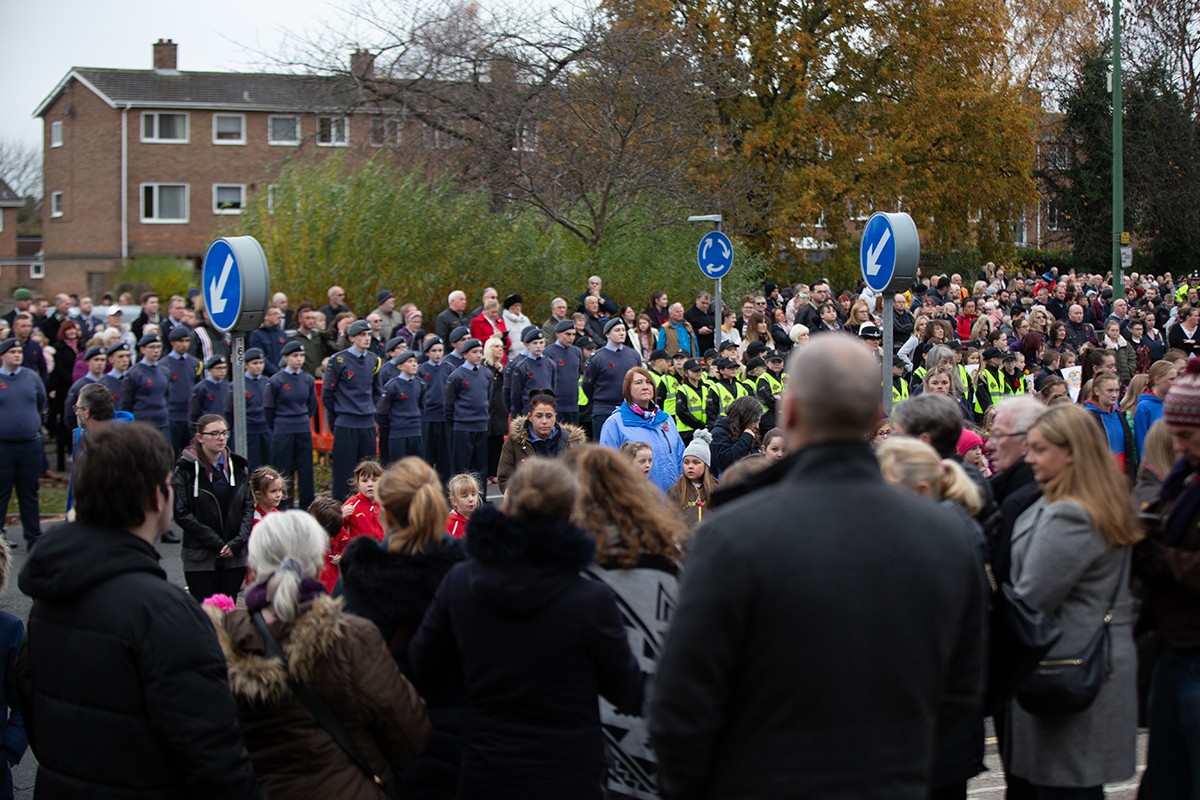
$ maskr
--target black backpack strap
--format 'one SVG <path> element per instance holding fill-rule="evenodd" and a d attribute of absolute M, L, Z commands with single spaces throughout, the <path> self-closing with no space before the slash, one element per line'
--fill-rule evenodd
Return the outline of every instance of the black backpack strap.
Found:
<path fill-rule="evenodd" d="M 357 766 L 362 771 L 391 797 L 393 789 L 391 785 L 375 772 L 354 743 L 341 723 L 317 693 L 307 686 L 296 681 L 289 676 L 289 684 L 293 691 L 319 724 Z M 288 661 L 279 644 L 271 632 L 260 611 L 254 611 L 251 616 L 263 640 L 268 656 L 280 660 L 287 671 Z"/>

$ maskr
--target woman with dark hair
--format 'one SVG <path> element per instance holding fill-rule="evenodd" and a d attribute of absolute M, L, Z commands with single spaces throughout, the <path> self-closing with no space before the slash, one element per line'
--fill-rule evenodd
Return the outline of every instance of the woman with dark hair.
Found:
<path fill-rule="evenodd" d="M 1050 324 L 1047 344 L 1050 347 L 1061 352 L 1065 349 L 1073 349 L 1067 339 L 1067 329 L 1065 323 L 1061 321 L 1056 321 Z"/>
<path fill-rule="evenodd" d="M 641 354 L 643 361 L 648 363 L 650 355 L 656 348 L 658 333 L 651 318 L 643 312 L 626 328 L 629 332 L 629 343 L 636 346 Z"/>
<path fill-rule="evenodd" d="M 500 509 L 486 504 L 474 513 L 467 534 L 468 560 L 452 568 L 441 584 L 409 648 L 409 662 L 418 688 L 427 691 L 461 687 L 464 693 L 463 752 L 457 799 L 522 800 L 535 797 L 601 800 L 608 760 L 597 697 L 604 696 L 623 714 L 640 714 L 643 697 L 643 676 L 631 651 L 618 607 L 608 587 L 580 573 L 593 562 L 596 549 L 593 537 L 570 522 L 576 506 L 577 484 L 570 470 L 559 462 L 537 458 L 529 460 L 514 476 Z"/>
<path fill-rule="evenodd" d="M 769 330 L 774 348 L 778 352 L 785 355 L 789 353 L 794 344 L 790 336 L 792 326 L 787 322 L 785 310 L 780 306 L 770 312 L 774 322 L 769 326 Z"/>
<path fill-rule="evenodd" d="M 66 470 L 65 457 L 70 439 L 70 431 L 66 428 L 65 400 L 72 384 L 74 367 L 80 352 L 81 343 L 81 328 L 75 320 L 67 319 L 60 324 L 54 344 L 54 366 L 46 381 L 48 404 L 47 428 L 54 437 L 56 445 L 56 469 L 61 473 Z"/>
<path fill-rule="evenodd" d="M 559 423 L 557 418 L 555 393 L 547 389 L 539 389 L 529 395 L 529 414 L 515 417 L 510 424 L 509 433 L 502 446 L 497 473 L 497 478 L 500 491 L 504 492 L 513 474 L 523 462 L 535 456 L 554 458 L 587 442 L 582 428 L 565 423 Z"/>
<path fill-rule="evenodd" d="M 770 330 L 770 322 L 762 313 L 753 312 L 747 321 L 746 332 L 742 345 L 743 354 L 748 344 L 757 341 L 764 343 L 770 348 L 774 345 Z"/>
<path fill-rule="evenodd" d="M 650 480 L 664 492 L 674 484 L 681 473 L 684 445 L 672 416 L 665 413 L 655 402 L 656 390 L 652 374 L 641 366 L 629 369 L 623 381 L 623 401 L 616 411 L 605 420 L 599 436 L 599 444 L 618 450 L 627 440 L 646 441 L 654 450 Z"/>
<path fill-rule="evenodd" d="M 198 418 L 193 441 L 179 456 L 173 476 L 175 521 L 183 531 L 182 554 L 185 580 L 190 593 L 200 602 L 216 593 L 236 597 L 241 588 L 246 574 L 246 548 L 253 522 L 254 503 L 249 483 L 249 469 L 247 460 L 227 448 L 230 433 L 228 424 L 222 415 L 210 414 Z"/>
<path fill-rule="evenodd" d="M 659 328 L 666 324 L 669 318 L 669 303 L 668 294 L 664 291 L 653 291 L 650 295 L 650 301 L 644 312 L 653 322 L 654 327 Z"/>
<path fill-rule="evenodd" d="M 673 606 L 678 592 L 680 549 L 678 519 L 666 508 L 648 481 L 640 480 L 636 467 L 622 454 L 607 448 L 587 445 L 568 455 L 580 483 L 574 518 L 580 521 L 596 543 L 596 563 L 585 571 L 584 576 L 604 582 L 618 600 L 629 645 L 643 672 L 653 675 L 671 617 L 659 611 L 665 606 Z M 602 699 L 600 712 L 605 731 L 611 731 L 608 741 L 611 761 L 606 784 L 610 797 L 658 797 L 655 763 L 644 716 L 619 714 L 613 705 Z"/>
<path fill-rule="evenodd" d="M 732 401 L 724 416 L 719 417 L 712 429 L 713 438 L 710 446 L 713 470 L 718 477 L 735 462 L 755 451 L 759 425 L 763 413 L 762 406 L 755 396 L 744 396 Z"/>

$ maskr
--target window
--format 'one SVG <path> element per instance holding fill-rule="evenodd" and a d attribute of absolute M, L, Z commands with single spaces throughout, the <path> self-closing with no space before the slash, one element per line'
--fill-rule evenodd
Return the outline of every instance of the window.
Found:
<path fill-rule="evenodd" d="M 536 123 L 522 125 L 517 134 L 517 140 L 513 148 L 516 151 L 532 152 L 537 150 L 537 127 Z"/>
<path fill-rule="evenodd" d="M 371 146 L 376 147 L 388 146 L 393 147 L 398 146 L 401 140 L 402 118 L 395 116 L 377 116 L 371 118 L 369 140 Z"/>
<path fill-rule="evenodd" d="M 1066 170 L 1071 167 L 1072 153 L 1069 147 L 1064 144 L 1052 144 L 1047 146 L 1046 153 L 1046 167 L 1050 170 Z"/>
<path fill-rule="evenodd" d="M 63 205 L 63 192 L 59 191 L 51 193 L 51 218 L 59 218 L 64 216 Z"/>
<path fill-rule="evenodd" d="M 63 144 L 63 121 L 52 121 L 50 129 L 50 147 L 61 147 Z"/>
<path fill-rule="evenodd" d="M 29 275 L 30 279 L 44 279 L 45 275 L 45 267 L 44 262 L 40 261 L 31 262 L 29 266 Z"/>
<path fill-rule="evenodd" d="M 462 142 L 458 138 L 442 130 L 426 124 L 422 130 L 422 140 L 423 146 L 427 148 L 444 149 L 449 149 L 457 146 Z"/>
<path fill-rule="evenodd" d="M 271 115 L 268 120 L 268 143 L 272 145 L 299 145 L 301 137 L 301 130 L 300 117 L 293 116 Z"/>
<path fill-rule="evenodd" d="M 317 140 L 319 146 L 348 146 L 348 120 L 344 117 L 318 116 L 318 127 Z"/>
<path fill-rule="evenodd" d="M 213 184 L 213 214 L 241 214 L 245 207 L 245 185 L 239 184 Z"/>
<path fill-rule="evenodd" d="M 184 113 L 154 112 L 142 112 L 143 125 L 141 141 L 146 142 L 187 143 L 189 139 L 188 122 L 188 114 Z"/>
<path fill-rule="evenodd" d="M 1016 246 L 1022 247 L 1027 245 L 1027 221 L 1025 212 L 1023 210 L 1021 214 L 1015 222 L 1013 226 L 1013 241 Z"/>
<path fill-rule="evenodd" d="M 242 145 L 246 143 L 245 132 L 245 114 L 213 114 L 213 144 L 225 144 Z"/>
<path fill-rule="evenodd" d="M 188 219 L 188 184 L 167 184 L 142 184 L 141 221 L 144 223 L 186 223 Z"/>
<path fill-rule="evenodd" d="M 1060 213 L 1056 202 L 1052 201 L 1047 201 L 1047 228 L 1051 231 L 1058 231 L 1060 228 Z"/>

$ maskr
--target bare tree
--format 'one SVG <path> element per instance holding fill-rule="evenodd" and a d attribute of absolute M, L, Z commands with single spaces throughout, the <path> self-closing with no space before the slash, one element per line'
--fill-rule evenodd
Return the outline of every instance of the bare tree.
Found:
<path fill-rule="evenodd" d="M 40 148 L 30 144 L 11 139 L 0 139 L 0 178 L 21 198 L 31 197 L 40 198 L 42 194 L 42 156 Z"/>
<path fill-rule="evenodd" d="M 1133 25 L 1127 48 L 1135 64 L 1143 68 L 1158 64 L 1164 69 L 1173 85 L 1180 93 L 1190 116 L 1195 120 L 1200 112 L 1200 0 L 1137 0 Z"/>

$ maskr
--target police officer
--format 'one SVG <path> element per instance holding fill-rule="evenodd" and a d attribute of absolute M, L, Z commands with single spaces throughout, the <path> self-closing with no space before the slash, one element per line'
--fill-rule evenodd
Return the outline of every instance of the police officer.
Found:
<path fill-rule="evenodd" d="M 1001 371 L 1005 353 L 997 347 L 988 347 L 983 351 L 982 356 L 984 362 L 979 368 L 975 379 L 976 383 L 974 390 L 974 411 L 980 420 L 989 407 L 998 403 L 1005 393 L 1005 378 Z"/>
<path fill-rule="evenodd" d="M 139 360 L 127 372 L 121 386 L 120 408 L 133 414 L 135 421 L 144 422 L 160 429 L 166 439 L 170 441 L 168 410 L 168 398 L 169 376 L 159 364 L 162 353 L 162 343 L 157 333 L 144 334 L 138 341 Z"/>
<path fill-rule="evenodd" d="M 203 370 L 201 362 L 189 352 L 191 341 L 191 332 L 186 326 L 180 325 L 171 329 L 168 335 L 170 351 L 160 362 L 168 376 L 168 389 L 167 396 L 169 432 L 172 446 L 177 455 L 192 441 L 192 427 L 188 416 L 192 391 L 201 378 Z"/>
<path fill-rule="evenodd" d="M 607 341 L 592 357 L 584 372 L 584 388 L 592 402 L 592 429 L 597 433 L 611 412 L 624 401 L 623 390 L 624 377 L 630 368 L 641 365 L 641 358 L 637 351 L 625 344 L 627 334 L 625 324 L 621 318 L 615 316 L 606 322 L 603 329 Z"/>
<path fill-rule="evenodd" d="M 491 370 L 479 366 L 483 359 L 483 344 L 477 339 L 471 338 L 460 344 L 459 353 L 465 363 L 450 374 L 444 386 L 444 399 L 446 420 L 451 432 L 451 461 L 453 473 L 472 472 L 481 478 L 487 475 L 488 461 L 487 439 L 489 424 L 489 400 L 491 396 L 493 376 Z"/>
<path fill-rule="evenodd" d="M 514 360 L 505 371 L 506 376 L 511 375 L 511 387 L 508 406 L 514 416 L 527 414 L 529 410 L 529 394 L 536 390 L 547 389 L 555 393 L 557 373 L 553 363 L 544 356 L 546 345 L 544 332 L 539 327 L 530 325 L 522 333 L 522 342 L 525 346 L 525 352 Z"/>
<path fill-rule="evenodd" d="M 286 479 L 295 473 L 298 477 L 298 497 L 300 508 L 307 509 L 314 499 L 313 454 L 311 422 L 318 409 L 314 377 L 304 370 L 306 352 L 300 341 L 289 341 L 281 348 L 284 367 L 268 380 L 263 395 L 264 418 L 271 432 L 271 463 Z M 291 508 L 291 496 L 283 500 L 284 507 Z"/>
<path fill-rule="evenodd" d="M 709 389 L 703 380 L 703 363 L 698 359 L 687 359 L 684 364 L 684 380 L 680 382 L 676 398 L 676 412 L 677 428 L 684 443 L 690 443 L 695 430 L 707 428 L 707 404 Z"/>
<path fill-rule="evenodd" d="M 259 348 L 251 347 L 244 352 L 246 444 L 246 457 L 251 472 L 267 463 L 271 454 L 270 441 L 270 429 L 266 421 L 264 406 L 264 398 L 267 380 L 263 375 L 265 368 L 265 355 Z M 233 392 L 231 385 L 226 397 L 225 416 L 231 432 L 234 428 Z M 230 444 L 234 445 L 232 438 Z"/>
<path fill-rule="evenodd" d="M 117 342 L 109 347 L 106 352 L 110 369 L 99 381 L 108 389 L 113 397 L 114 411 L 124 410 L 121 405 L 122 390 L 126 372 L 129 370 L 131 347 L 127 342 Z"/>
<path fill-rule="evenodd" d="M 438 473 L 443 483 L 448 483 L 451 476 L 450 435 L 445 416 L 444 387 L 450 373 L 449 364 L 444 357 L 445 347 L 440 338 L 434 337 L 425 342 L 424 349 L 425 361 L 418 366 L 417 377 L 424 385 L 421 421 L 422 456 Z"/>
<path fill-rule="evenodd" d="M 714 360 L 718 374 L 717 378 L 711 381 L 709 385 L 710 392 L 706 402 L 706 417 L 710 425 L 715 423 L 718 417 L 725 415 L 728 408 L 738 396 L 738 387 L 736 379 L 738 368 L 737 363 L 728 358 L 720 357 Z"/>
<path fill-rule="evenodd" d="M 23 367 L 24 351 L 18 338 L 9 338 L 0 343 L 0 504 L 0 508 L 7 509 L 14 487 L 16 491 L 26 546 L 31 546 L 41 537 L 38 490 L 38 480 L 44 456 L 40 426 L 47 407 L 47 395 L 42 379 L 35 371 Z M 0 518 L 0 533 L 5 524 Z"/>
<path fill-rule="evenodd" d="M 64 423 L 70 432 L 79 427 L 75 407 L 78 396 L 83 387 L 100 381 L 103 376 L 108 362 L 104 348 L 98 345 L 94 345 L 85 350 L 84 359 L 88 371 L 69 388 L 64 403 Z"/>
<path fill-rule="evenodd" d="M 578 424 L 580 418 L 578 386 L 582 372 L 583 359 L 582 352 L 575 345 L 575 328 L 573 320 L 569 318 L 557 322 L 554 328 L 556 340 L 545 348 L 544 355 L 554 367 L 555 375 L 557 419 L 561 423 Z"/>
<path fill-rule="evenodd" d="M 777 403 L 784 391 L 786 375 L 783 371 L 784 359 L 782 355 L 775 351 L 767 351 L 763 359 L 767 366 L 767 370 L 759 377 L 756 386 L 756 394 L 764 408 L 764 412 L 760 425 L 760 430 L 769 430 L 777 425 Z"/>
<path fill-rule="evenodd" d="M 348 482 L 359 461 L 376 458 L 375 410 L 381 393 L 376 378 L 383 360 L 371 350 L 371 327 L 365 320 L 357 320 L 346 330 L 351 346 L 329 358 L 323 381 L 322 402 L 333 437 L 332 468 L 332 495 L 341 503 L 349 494 Z"/>
<path fill-rule="evenodd" d="M 399 366 L 399 374 L 384 387 L 377 409 L 381 441 L 386 437 L 390 443 L 388 451 L 393 461 L 409 456 L 421 457 L 423 450 L 421 435 L 421 420 L 425 389 L 425 382 L 418 377 L 418 354 L 415 350 L 402 351 L 396 358 Z"/>
<path fill-rule="evenodd" d="M 212 355 L 205 361 L 206 377 L 193 388 L 189 403 L 189 422 L 193 429 L 200 417 L 210 414 L 223 414 L 230 383 L 227 381 L 229 360 L 225 355 Z"/>

